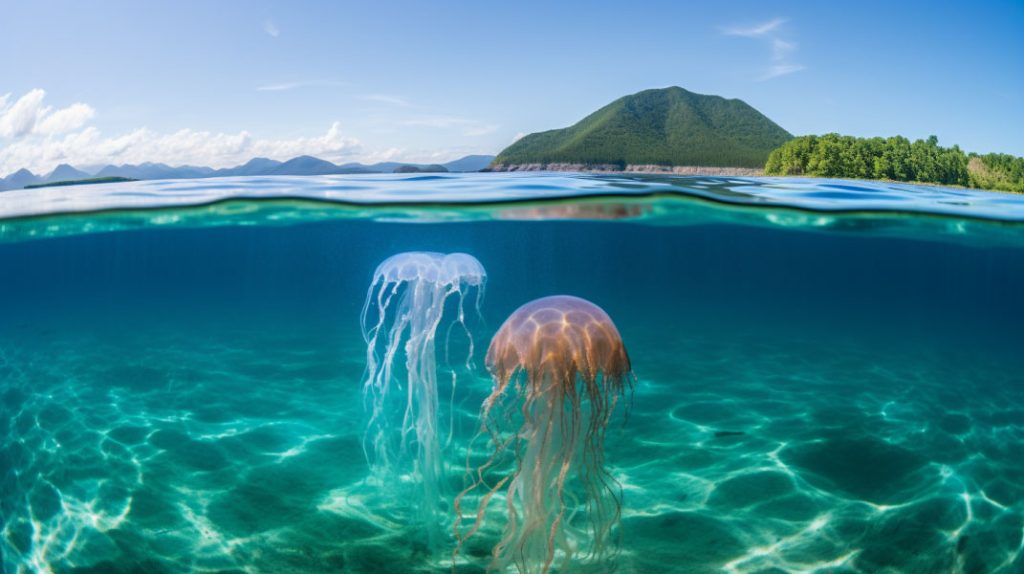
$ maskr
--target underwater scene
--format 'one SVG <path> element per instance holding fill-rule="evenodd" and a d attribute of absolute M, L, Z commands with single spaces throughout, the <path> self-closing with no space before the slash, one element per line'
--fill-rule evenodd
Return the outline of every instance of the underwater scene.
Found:
<path fill-rule="evenodd" d="M 938 187 L 812 179 L 486 173 L 482 174 L 231 178 L 140 182 L 4 192 L 0 220 L 0 562 L 9 573 L 543 572 L 706 573 L 1023 572 L 1024 548 L 1024 196 Z"/>

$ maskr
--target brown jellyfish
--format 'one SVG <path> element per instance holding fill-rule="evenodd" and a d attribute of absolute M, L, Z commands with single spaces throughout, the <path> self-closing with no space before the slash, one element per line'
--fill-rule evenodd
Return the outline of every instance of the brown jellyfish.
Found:
<path fill-rule="evenodd" d="M 490 523 L 505 521 L 498 542 L 493 546 L 488 571 L 503 572 L 513 564 L 521 572 L 549 572 L 556 563 L 560 571 L 573 562 L 608 560 L 614 552 L 613 530 L 621 515 L 621 487 L 604 465 L 604 435 L 617 402 L 633 384 L 634 378 L 621 336 L 609 316 L 597 306 L 585 300 L 565 295 L 538 299 L 520 307 L 503 324 L 491 342 L 485 362 L 494 379 L 494 388 L 482 405 L 480 435 L 489 437 L 491 456 L 476 468 L 469 462 L 470 484 L 455 500 L 456 558 L 468 539 Z M 463 511 L 475 505 L 473 524 L 464 527 Z"/>

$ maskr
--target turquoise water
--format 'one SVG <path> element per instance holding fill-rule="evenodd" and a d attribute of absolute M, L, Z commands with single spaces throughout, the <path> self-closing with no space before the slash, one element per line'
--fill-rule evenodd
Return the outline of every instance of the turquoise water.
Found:
<path fill-rule="evenodd" d="M 623 404 L 607 429 L 606 463 L 623 488 L 618 572 L 1019 572 L 1024 570 L 1024 238 L 1024 197 L 1004 194 L 843 181 L 809 180 L 476 174 L 463 176 L 363 176 L 150 182 L 3 193 L 0 200 L 0 379 L 0 555 L 6 572 L 450 572 L 452 540 L 434 549 L 408 520 L 414 503 L 403 486 L 372 481 L 362 446 L 366 421 L 360 392 L 367 356 L 359 318 L 375 267 L 387 257 L 405 251 L 467 252 L 479 259 L 489 275 L 480 318 L 468 322 L 477 349 L 452 398 L 443 385 L 441 403 L 455 406 L 447 478 L 453 491 L 463 485 L 465 445 L 477 428 L 480 404 L 493 385 L 481 360 L 487 343 L 507 316 L 527 300 L 564 292 L 596 302 L 614 319 L 638 376 L 627 418 Z M 482 572 L 495 534 L 484 531 L 465 551 L 458 572 Z M 458 364 L 441 360 L 442 376 Z"/>

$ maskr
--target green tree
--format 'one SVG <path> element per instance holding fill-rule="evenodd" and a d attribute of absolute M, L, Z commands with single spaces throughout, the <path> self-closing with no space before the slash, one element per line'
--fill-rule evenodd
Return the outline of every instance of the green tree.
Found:
<path fill-rule="evenodd" d="M 939 146 L 937 137 L 933 135 L 925 139 L 912 142 L 901 136 L 886 138 L 859 138 L 831 133 L 820 136 L 804 136 L 792 139 L 771 152 L 765 165 L 765 173 L 771 175 L 805 175 L 809 176 L 884 179 L 899 181 L 913 181 L 1024 192 L 1024 159 L 1004 154 L 968 155 L 956 145 L 946 148 Z"/>

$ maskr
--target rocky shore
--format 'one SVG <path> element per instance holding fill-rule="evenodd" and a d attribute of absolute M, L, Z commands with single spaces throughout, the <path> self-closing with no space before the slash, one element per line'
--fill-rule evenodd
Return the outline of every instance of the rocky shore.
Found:
<path fill-rule="evenodd" d="M 678 166 L 648 165 L 626 165 L 625 168 L 616 164 L 540 163 L 528 164 L 495 164 L 483 171 L 507 172 L 518 171 L 592 172 L 597 173 L 640 173 L 686 175 L 729 176 L 757 176 L 764 175 L 764 170 L 756 168 L 734 167 Z"/>

